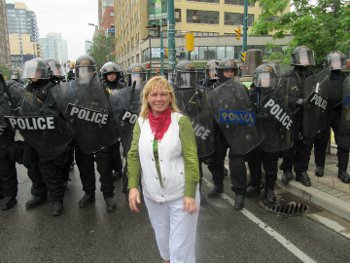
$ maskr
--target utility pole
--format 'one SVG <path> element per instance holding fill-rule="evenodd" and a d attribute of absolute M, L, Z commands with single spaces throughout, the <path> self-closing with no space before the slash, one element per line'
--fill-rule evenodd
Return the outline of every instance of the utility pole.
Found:
<path fill-rule="evenodd" d="M 243 40 L 242 53 L 247 51 L 247 32 L 248 28 L 247 27 L 248 11 L 248 0 L 244 0 L 244 9 L 243 26 Z"/>
<path fill-rule="evenodd" d="M 162 20 L 161 18 L 160 21 L 160 28 L 159 26 L 160 34 L 160 47 L 161 53 L 160 51 L 161 58 L 160 73 L 163 77 L 164 75 L 164 52 L 163 37 Z"/>
<path fill-rule="evenodd" d="M 174 4 L 174 0 L 167 0 L 168 23 L 168 50 L 169 54 L 168 63 L 168 80 L 173 81 L 176 60 L 175 39 L 175 23 Z"/>

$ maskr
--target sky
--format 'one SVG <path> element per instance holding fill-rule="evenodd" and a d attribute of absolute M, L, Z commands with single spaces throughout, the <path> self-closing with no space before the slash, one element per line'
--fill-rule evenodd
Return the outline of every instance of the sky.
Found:
<path fill-rule="evenodd" d="M 6 3 L 22 2 L 26 4 L 29 10 L 34 11 L 36 15 L 40 38 L 45 37 L 47 33 L 61 33 L 62 37 L 67 40 L 68 50 L 68 59 L 72 60 L 76 60 L 76 58 L 85 53 L 84 49 L 86 40 L 91 40 L 94 32 L 94 27 L 87 24 L 89 23 L 98 24 L 98 0 L 6 0 Z"/>

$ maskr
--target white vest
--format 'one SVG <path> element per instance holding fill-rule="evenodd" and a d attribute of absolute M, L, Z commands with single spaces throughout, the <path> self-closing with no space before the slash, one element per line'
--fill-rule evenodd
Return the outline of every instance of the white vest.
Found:
<path fill-rule="evenodd" d="M 138 121 L 140 128 L 140 135 L 138 148 L 142 172 L 141 181 L 142 183 L 144 196 L 156 202 L 162 202 L 175 200 L 184 196 L 185 183 L 184 164 L 184 160 L 182 152 L 182 147 L 179 135 L 179 128 L 178 121 L 183 114 L 172 112 L 171 115 L 171 122 L 169 127 L 161 141 L 158 142 L 158 150 L 159 162 L 163 187 L 161 185 L 156 166 L 156 159 L 154 158 L 153 147 L 154 135 L 152 132 L 148 118 L 144 119 L 140 117 Z"/>

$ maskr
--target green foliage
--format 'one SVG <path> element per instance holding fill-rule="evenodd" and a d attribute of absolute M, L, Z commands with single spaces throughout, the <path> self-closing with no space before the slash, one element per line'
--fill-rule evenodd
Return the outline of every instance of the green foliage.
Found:
<path fill-rule="evenodd" d="M 0 64 L 0 69 L 1 75 L 2 73 L 5 79 L 9 79 L 11 75 L 11 70 L 9 68 L 2 64 Z"/>
<path fill-rule="evenodd" d="M 110 54 L 112 39 L 110 38 L 106 38 L 105 31 L 101 30 L 94 36 L 92 47 L 89 49 L 88 53 L 96 60 L 98 69 L 99 69 L 108 61 L 115 61 L 115 57 Z"/>
<path fill-rule="evenodd" d="M 293 35 L 293 40 L 289 43 L 288 54 L 297 46 L 302 45 L 306 45 L 314 51 L 317 64 L 321 65 L 327 54 L 333 50 L 340 50 L 346 54 L 349 50 L 350 36 L 350 5 L 345 6 L 344 1 L 338 0 L 319 0 L 315 6 L 311 5 L 308 0 L 291 0 L 292 7 L 290 12 L 282 13 L 288 6 L 289 0 L 276 1 L 272 0 L 260 0 L 259 3 L 262 8 L 262 14 L 254 24 L 252 32 L 253 35 L 264 35 L 271 32 L 274 38 L 282 38 L 287 34 Z"/>

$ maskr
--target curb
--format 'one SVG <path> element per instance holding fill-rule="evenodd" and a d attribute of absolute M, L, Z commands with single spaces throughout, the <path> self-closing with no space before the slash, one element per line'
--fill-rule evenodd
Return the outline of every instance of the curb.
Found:
<path fill-rule="evenodd" d="M 291 181 L 287 186 L 283 184 L 279 177 L 276 184 L 283 189 L 299 197 L 316 205 L 337 215 L 338 216 L 350 221 L 350 207 L 349 203 L 342 200 L 331 195 L 321 191 L 313 187 L 306 187 L 295 181 Z"/>

